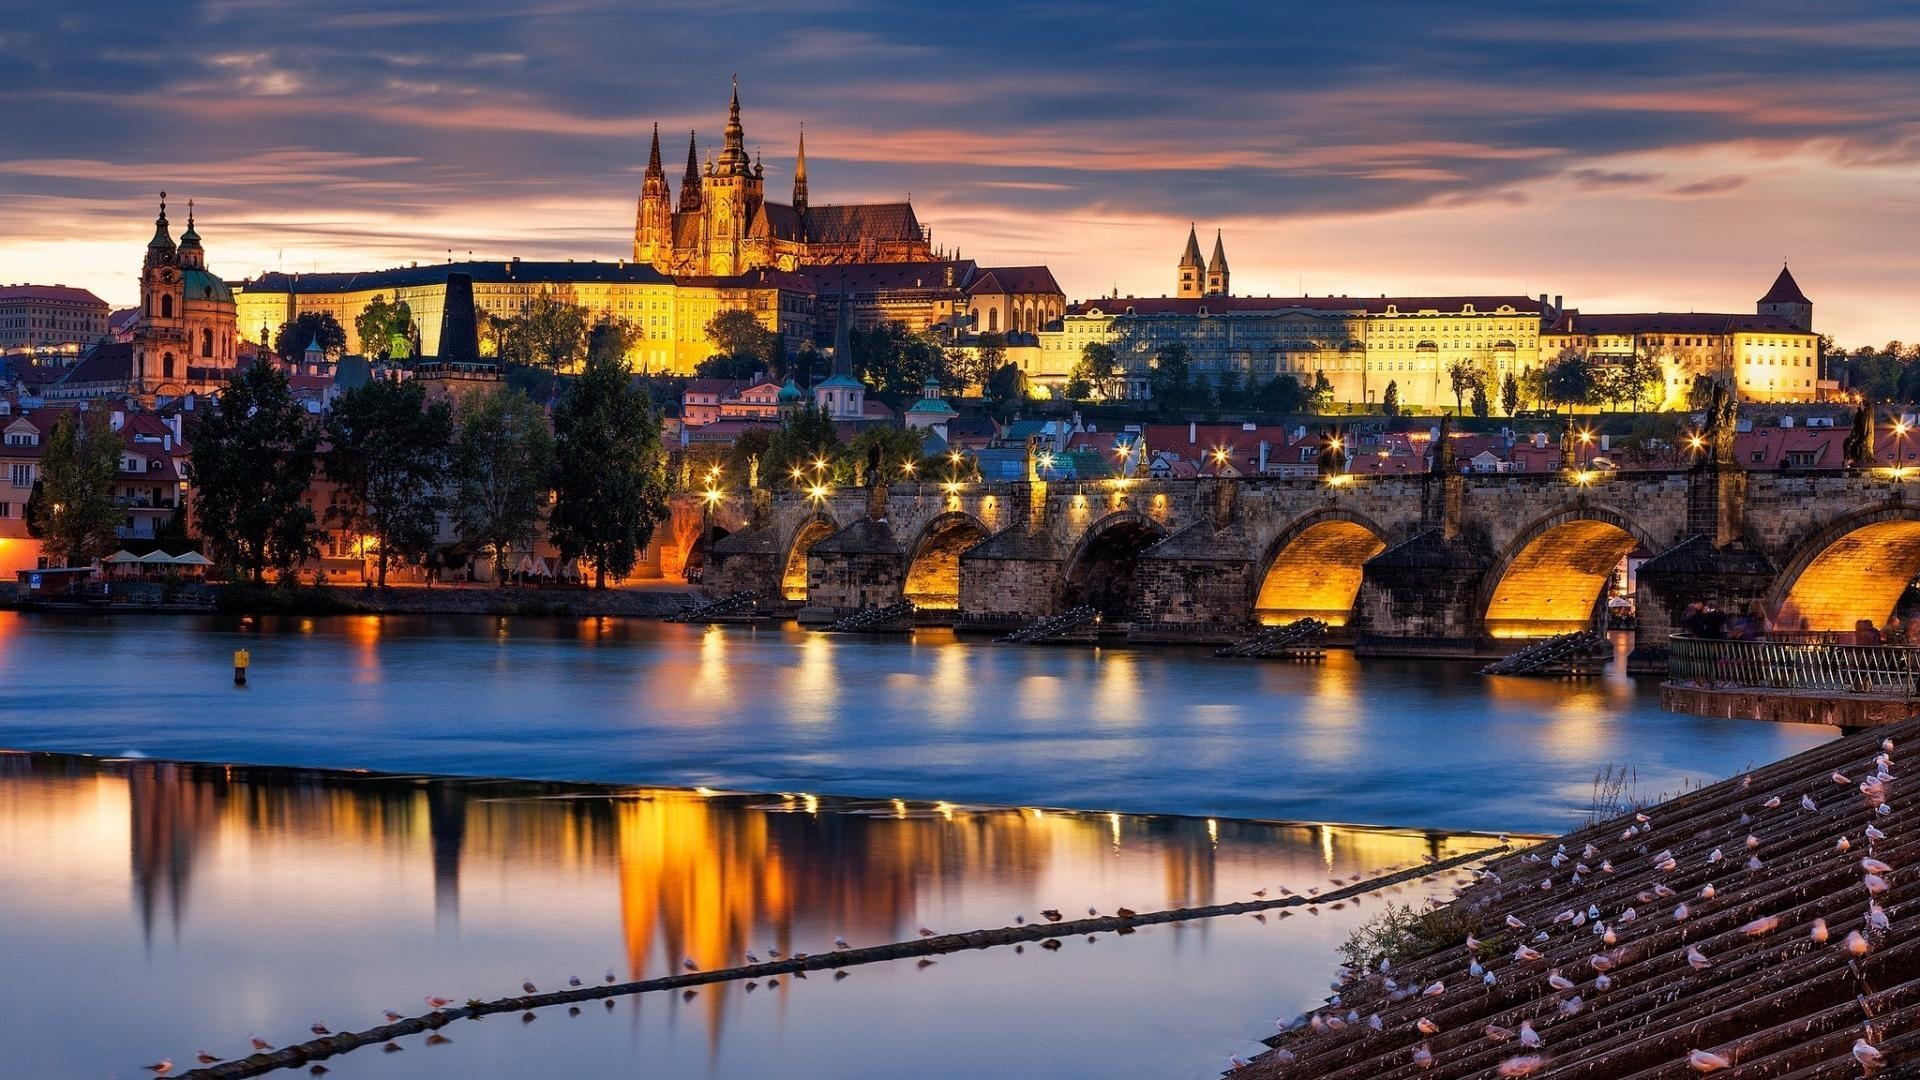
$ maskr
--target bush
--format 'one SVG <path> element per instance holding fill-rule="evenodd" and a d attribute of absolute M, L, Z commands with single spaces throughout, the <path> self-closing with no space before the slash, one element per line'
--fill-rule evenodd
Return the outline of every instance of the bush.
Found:
<path fill-rule="evenodd" d="M 1464 907 L 1454 904 L 1431 907 L 1421 912 L 1408 905 L 1390 905 L 1353 930 L 1338 950 L 1348 968 L 1358 971 L 1375 968 L 1382 958 L 1398 963 L 1458 943 L 1477 929 L 1478 919 Z"/>

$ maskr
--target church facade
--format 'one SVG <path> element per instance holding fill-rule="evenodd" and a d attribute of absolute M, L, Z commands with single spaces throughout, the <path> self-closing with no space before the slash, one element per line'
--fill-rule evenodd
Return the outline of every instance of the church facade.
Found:
<path fill-rule="evenodd" d="M 690 133 L 686 166 L 676 201 L 663 166 L 659 131 L 655 128 L 636 213 L 633 260 L 669 275 L 729 277 L 760 269 L 795 271 L 809 266 L 933 261 L 936 257 L 928 231 L 919 223 L 910 202 L 814 205 L 809 198 L 804 132 L 799 137 L 790 203 L 769 202 L 764 195 L 765 166 L 748 155 L 736 83 L 720 153 L 700 167 L 696 133 Z"/>

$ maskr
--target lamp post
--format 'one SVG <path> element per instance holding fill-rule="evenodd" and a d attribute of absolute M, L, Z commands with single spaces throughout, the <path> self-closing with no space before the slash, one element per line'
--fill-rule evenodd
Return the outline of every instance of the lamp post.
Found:
<path fill-rule="evenodd" d="M 1229 460 L 1230 455 L 1228 449 L 1224 447 L 1216 447 L 1212 452 L 1217 476 L 1222 475 L 1222 470 Z"/>
<path fill-rule="evenodd" d="M 1903 447 L 1905 435 L 1910 427 L 1903 418 L 1896 420 L 1892 427 L 1896 449 L 1893 475 L 1897 478 L 1904 479 L 1906 472 Z"/>
<path fill-rule="evenodd" d="M 1593 441 L 1593 432 L 1591 428 L 1582 428 L 1578 433 L 1578 439 L 1580 444 L 1579 459 L 1580 467 L 1584 472 L 1589 456 L 1590 447 Z"/>

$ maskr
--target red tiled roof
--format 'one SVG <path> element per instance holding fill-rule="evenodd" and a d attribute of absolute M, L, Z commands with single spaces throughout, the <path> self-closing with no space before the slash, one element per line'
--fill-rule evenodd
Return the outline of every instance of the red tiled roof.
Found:
<path fill-rule="evenodd" d="M 970 296 L 985 293 L 1001 293 L 1010 295 L 1033 294 L 1065 295 L 1047 266 L 1036 266 L 996 267 L 983 269 L 980 278 L 968 289 Z"/>
<path fill-rule="evenodd" d="M 1725 334 L 1739 331 L 1784 333 L 1813 335 L 1776 316 L 1752 314 L 1696 313 L 1632 313 L 1586 314 L 1571 309 L 1563 313 L 1545 332 L 1553 334 L 1628 335 L 1656 333 L 1675 334 Z"/>
<path fill-rule="evenodd" d="M 26 300 L 83 304 L 104 308 L 108 305 L 88 289 L 53 285 L 20 284 L 0 286 L 0 302 Z"/>
<path fill-rule="evenodd" d="M 1390 308 L 1400 315 L 1430 310 L 1445 313 L 1461 313 L 1470 305 L 1476 314 L 1495 314 L 1503 305 L 1522 315 L 1540 315 L 1544 309 L 1538 301 L 1524 296 L 1390 297 L 1276 297 L 1214 296 L 1195 298 L 1156 297 L 1152 298 L 1119 297 L 1084 301 L 1069 306 L 1067 314 L 1086 314 L 1097 311 L 1109 315 L 1123 315 L 1130 309 L 1137 315 L 1196 315 L 1203 307 L 1210 314 L 1256 313 L 1291 310 L 1303 310 L 1384 315 Z"/>
<path fill-rule="evenodd" d="M 910 202 L 887 203 L 809 206 L 802 219 L 805 238 L 809 243 L 832 244 L 852 244 L 864 239 L 886 241 L 921 241 L 923 233 Z"/>
<path fill-rule="evenodd" d="M 807 271 L 815 290 L 822 295 L 837 295 L 844 290 L 850 293 L 930 289 L 965 288 L 979 273 L 976 264 L 970 260 L 889 263 L 860 263 L 815 267 Z"/>

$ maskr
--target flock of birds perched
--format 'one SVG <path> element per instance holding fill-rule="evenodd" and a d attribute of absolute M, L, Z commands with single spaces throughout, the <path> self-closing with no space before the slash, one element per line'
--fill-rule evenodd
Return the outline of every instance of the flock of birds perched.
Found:
<path fill-rule="evenodd" d="M 1688 796 L 1680 803 L 1638 812 L 1491 864 L 1441 913 L 1464 941 L 1397 966 L 1389 957 L 1338 972 L 1325 1005 L 1298 1021 L 1279 1020 L 1268 1051 L 1249 1063 L 1233 1057 L 1227 1074 L 1237 1077 L 1530 1076 L 1559 1068 L 1597 1077 L 1706 1075 L 1758 1062 L 1756 1074 L 1781 1075 L 1818 1060 L 1869 1077 L 1889 1065 L 1891 1035 L 1907 1036 L 1913 1019 L 1893 1016 L 1902 999 L 1877 993 L 1873 961 L 1895 945 L 1892 887 L 1901 846 L 1892 794 L 1894 740 L 1853 737 L 1811 753 L 1820 773 L 1796 758 Z M 1798 990 L 1805 1013 L 1766 1016 L 1759 999 Z M 1904 982 L 1904 954 L 1883 964 L 1893 982 Z M 1704 1046 L 1675 1041 L 1711 1034 Z"/>

